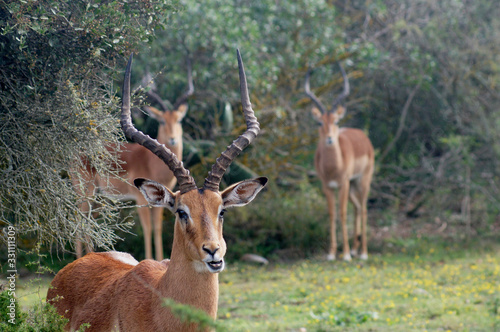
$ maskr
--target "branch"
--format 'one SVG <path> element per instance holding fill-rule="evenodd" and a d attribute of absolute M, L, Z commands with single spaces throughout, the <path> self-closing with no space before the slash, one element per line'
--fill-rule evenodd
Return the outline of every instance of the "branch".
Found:
<path fill-rule="evenodd" d="M 403 131 L 405 122 L 408 112 L 409 108 L 416 93 L 420 87 L 422 82 L 421 80 L 414 88 L 409 95 L 406 101 L 402 111 L 399 123 L 399 126 L 395 135 L 393 139 L 386 148 L 381 155 L 378 161 L 380 164 L 382 161 L 393 148 L 396 142 L 400 137 Z"/>

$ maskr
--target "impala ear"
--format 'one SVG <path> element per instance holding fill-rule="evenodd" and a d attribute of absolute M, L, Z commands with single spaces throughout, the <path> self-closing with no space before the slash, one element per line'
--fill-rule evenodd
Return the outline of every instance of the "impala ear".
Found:
<path fill-rule="evenodd" d="M 188 110 L 188 104 L 186 103 L 184 103 L 179 106 L 179 108 L 175 111 L 178 112 L 178 120 L 179 122 L 183 119 L 186 114 Z"/>
<path fill-rule="evenodd" d="M 150 116 L 159 122 L 163 124 L 165 123 L 165 121 L 163 117 L 163 112 L 159 110 L 154 107 L 148 106 L 144 106 L 143 108 L 149 115 Z"/>
<path fill-rule="evenodd" d="M 322 114 L 320 110 L 317 107 L 313 106 L 311 110 L 311 113 L 316 121 L 321 124 L 322 122 Z"/>
<path fill-rule="evenodd" d="M 166 207 L 171 211 L 173 211 L 175 203 L 175 194 L 163 185 L 157 182 L 151 180 L 140 178 L 134 180 L 135 185 L 144 196 L 148 203 L 154 206 Z"/>
<path fill-rule="evenodd" d="M 224 208 L 243 206 L 251 202 L 264 187 L 269 180 L 265 177 L 261 177 L 254 179 L 241 181 L 225 189 L 221 194 L 223 200 L 223 204 Z"/>
<path fill-rule="evenodd" d="M 346 108 L 344 106 L 340 105 L 336 107 L 338 108 L 337 109 L 335 113 L 337 114 L 337 118 L 336 122 L 337 122 L 342 119 L 345 115 L 346 111 Z"/>

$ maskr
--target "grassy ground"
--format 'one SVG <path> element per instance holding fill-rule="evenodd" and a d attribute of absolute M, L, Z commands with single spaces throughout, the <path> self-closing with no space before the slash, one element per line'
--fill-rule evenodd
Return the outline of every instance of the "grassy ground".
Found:
<path fill-rule="evenodd" d="M 234 265 L 221 275 L 219 317 L 228 331 L 500 331 L 500 245 L 482 246 L 485 244 L 476 243 L 463 246 L 459 243 L 448 246 L 440 241 L 436 246 L 431 240 L 414 240 L 413 245 L 399 253 L 372 255 L 367 263 L 353 262 L 329 262 L 319 259 L 266 267 L 252 267 L 241 265 Z"/>
<path fill-rule="evenodd" d="M 405 245 L 384 254 L 372 254 L 368 262 L 328 262 L 320 258 L 258 267 L 239 263 L 228 263 L 228 269 L 220 275 L 219 323 L 228 331 L 500 331 L 500 243 L 493 241 L 476 241 L 471 243 L 435 241 L 427 239 L 409 239 Z M 27 284 L 20 281 L 19 293 L 21 306 L 28 307 L 45 295 L 48 280 L 44 279 L 39 283 Z"/>

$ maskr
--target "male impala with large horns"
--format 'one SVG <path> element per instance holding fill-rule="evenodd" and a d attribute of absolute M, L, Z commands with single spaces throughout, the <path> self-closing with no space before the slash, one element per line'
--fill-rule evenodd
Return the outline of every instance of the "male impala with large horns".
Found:
<path fill-rule="evenodd" d="M 132 183 L 135 178 L 140 177 L 148 178 L 157 181 L 172 190 L 176 183 L 176 177 L 164 162 L 155 156 L 151 151 L 139 144 L 133 143 L 125 143 L 122 150 L 118 151 L 118 159 L 120 163 L 119 175 L 128 181 L 123 181 L 118 178 L 111 178 L 103 182 L 93 168 L 80 172 L 88 184 L 85 194 L 90 197 L 97 187 L 108 189 L 111 193 L 126 197 L 131 197 L 137 202 L 139 219 L 143 230 L 144 236 L 145 255 L 147 259 L 152 259 L 152 233 L 154 233 L 155 256 L 157 260 L 163 260 L 162 226 L 164 208 L 161 206 L 147 207 L 145 198 Z M 188 110 L 187 100 L 194 92 L 191 63 L 188 55 L 187 62 L 187 71 L 188 89 L 180 96 L 176 100 L 170 109 L 166 102 L 152 90 L 147 91 L 147 95 L 160 106 L 161 110 L 151 106 L 144 107 L 150 116 L 157 120 L 159 124 L 157 139 L 159 143 L 164 144 L 180 159 L 182 158 L 183 146 L 182 136 L 183 132 L 181 122 Z M 81 257 L 83 250 L 81 241 L 76 241 L 76 248 L 77 259 Z M 88 202 L 83 202 L 80 207 L 84 211 L 88 211 L 89 207 Z M 108 147 L 108 149 L 116 149 L 116 147 Z M 104 188 L 107 184 L 111 188 Z M 88 247 L 86 251 L 92 251 Z M 78 191 L 79 186 L 75 185 Z"/>
<path fill-rule="evenodd" d="M 360 259 L 366 260 L 368 256 L 367 245 L 367 203 L 374 167 L 374 151 L 370 140 L 361 130 L 352 128 L 339 128 L 338 122 L 345 115 L 346 109 L 342 102 L 349 95 L 349 82 L 344 70 L 340 65 L 341 72 L 344 80 L 344 90 L 334 101 L 332 107 L 328 110 L 310 89 L 309 83 L 310 71 L 307 72 L 305 83 L 305 91 L 315 105 L 312 110 L 313 115 L 319 123 L 319 140 L 315 158 L 315 166 L 327 199 L 330 221 L 330 234 L 331 238 L 328 259 L 333 261 L 336 257 L 337 244 L 336 235 L 336 212 L 335 191 L 338 189 L 340 217 L 342 227 L 343 249 L 343 260 L 351 261 L 351 254 L 356 255 L 360 245 L 359 238 L 361 233 L 361 252 Z M 354 241 L 352 251 L 349 251 L 348 233 L 346 220 L 348 199 L 353 203 L 355 212 Z"/>
<path fill-rule="evenodd" d="M 247 130 L 227 148 L 216 161 L 203 186 L 198 188 L 189 172 L 170 150 L 133 127 L 130 117 L 130 83 L 131 57 L 127 66 L 124 84 L 121 123 L 126 136 L 149 149 L 168 165 L 179 182 L 179 191 L 173 192 L 160 183 L 146 179 L 136 179 L 135 184 L 151 205 L 166 207 L 176 215 L 171 259 L 162 261 L 146 260 L 139 263 L 131 255 L 117 252 L 90 253 L 63 268 L 53 280 L 46 299 L 56 307 L 58 312 L 69 319 L 68 329 L 74 330 L 84 323 L 90 323 L 90 331 L 193 331 L 197 329 L 196 324 L 184 324 L 166 308 L 162 306 L 162 298 L 170 298 L 177 302 L 193 306 L 205 311 L 212 317 L 216 319 L 218 300 L 218 273 L 223 270 L 226 246 L 222 233 L 224 211 L 228 208 L 245 205 L 251 202 L 267 183 L 267 178 L 262 177 L 237 183 L 219 192 L 219 187 L 223 174 L 234 158 L 255 139 L 259 131 L 259 125 L 251 107 L 243 65 L 239 51 L 237 53 L 239 69 L 241 100 L 247 126 Z"/>

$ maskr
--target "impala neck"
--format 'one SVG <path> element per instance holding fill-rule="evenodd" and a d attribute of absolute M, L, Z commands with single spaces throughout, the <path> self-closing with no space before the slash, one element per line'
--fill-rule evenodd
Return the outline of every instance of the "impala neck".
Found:
<path fill-rule="evenodd" d="M 217 314 L 219 288 L 218 279 L 218 274 L 207 272 L 201 272 L 196 271 L 195 264 L 185 253 L 185 244 L 180 233 L 178 222 L 176 222 L 174 234 L 174 238 L 170 262 L 169 266 L 160 283 L 160 291 L 162 296 L 170 298 L 178 302 L 199 308 L 215 319 Z"/>
<path fill-rule="evenodd" d="M 169 142 L 170 138 L 166 135 L 159 129 L 157 139 L 159 143 L 164 144 L 179 158 L 182 158 L 183 145 L 182 142 L 182 136 L 181 134 L 181 139 L 177 139 L 176 143 L 173 147 Z"/>
<path fill-rule="evenodd" d="M 327 135 L 324 135 L 320 129 L 319 137 L 318 150 L 322 156 L 322 162 L 325 167 L 329 168 L 338 169 L 340 170 L 344 168 L 344 159 L 342 155 L 342 152 L 339 141 L 339 135 L 336 137 L 329 140 Z"/>

